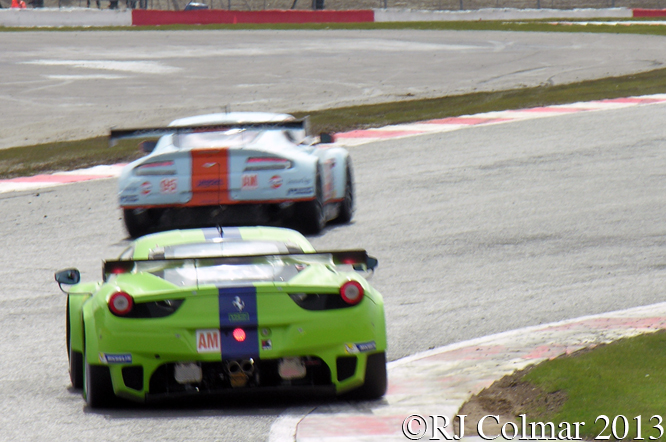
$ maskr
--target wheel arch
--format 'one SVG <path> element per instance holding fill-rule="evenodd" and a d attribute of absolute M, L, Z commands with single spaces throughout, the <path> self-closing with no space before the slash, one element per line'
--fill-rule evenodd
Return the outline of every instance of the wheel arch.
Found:
<path fill-rule="evenodd" d="M 70 350 L 83 352 L 83 318 L 82 314 L 83 310 L 83 306 L 90 297 L 89 294 L 82 295 L 76 294 L 69 294 L 67 301 L 67 338 L 68 354 Z"/>

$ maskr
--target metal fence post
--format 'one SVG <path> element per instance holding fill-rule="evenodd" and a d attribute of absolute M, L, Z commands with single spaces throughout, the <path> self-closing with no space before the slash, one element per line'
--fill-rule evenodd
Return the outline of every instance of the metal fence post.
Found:
<path fill-rule="evenodd" d="M 463 0 L 460 0 L 460 10 L 464 10 L 463 4 Z"/>

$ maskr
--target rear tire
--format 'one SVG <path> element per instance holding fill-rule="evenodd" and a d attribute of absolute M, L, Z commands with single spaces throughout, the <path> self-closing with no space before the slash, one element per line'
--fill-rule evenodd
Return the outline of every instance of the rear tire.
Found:
<path fill-rule="evenodd" d="M 346 176 L 345 195 L 343 200 L 340 204 L 338 215 L 336 222 L 341 223 L 349 223 L 353 217 L 354 209 L 354 191 L 353 172 L 350 161 L 348 159 L 346 170 Z"/>
<path fill-rule="evenodd" d="M 92 408 L 110 408 L 116 405 L 118 401 L 115 395 L 111 378 L 110 371 L 108 366 L 92 365 L 88 363 L 84 347 L 84 353 L 83 355 L 85 363 L 84 390 L 83 392 L 87 405 Z"/>
<path fill-rule="evenodd" d="M 386 393 L 387 385 L 386 353 L 380 353 L 369 355 L 367 359 L 364 383 L 361 387 L 351 392 L 351 396 L 356 399 L 371 400 L 380 398 Z"/>
<path fill-rule="evenodd" d="M 310 201 L 300 202 L 294 206 L 294 218 L 302 233 L 307 234 L 317 234 L 321 232 L 325 226 L 326 222 L 321 179 L 320 173 L 318 171 L 316 178 L 315 199 Z"/>
<path fill-rule="evenodd" d="M 73 388 L 78 389 L 83 389 L 83 356 L 81 352 L 70 350 L 69 357 L 69 370 L 71 383 Z"/>
<path fill-rule="evenodd" d="M 144 235 L 150 231 L 154 226 L 153 218 L 150 209 L 123 209 L 123 215 L 124 221 L 127 231 L 132 238 L 136 238 Z"/>
<path fill-rule="evenodd" d="M 73 351 L 71 347 L 71 324 L 69 306 L 69 297 L 68 295 L 66 309 L 66 343 L 68 355 L 70 380 L 73 388 L 78 389 L 83 388 L 83 362 L 82 353 Z"/>

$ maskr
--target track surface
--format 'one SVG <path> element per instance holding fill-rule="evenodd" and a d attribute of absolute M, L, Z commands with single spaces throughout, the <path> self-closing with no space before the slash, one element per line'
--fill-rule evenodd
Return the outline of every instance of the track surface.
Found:
<path fill-rule="evenodd" d="M 228 104 L 234 110 L 262 110 L 293 111 L 469 92 L 562 83 L 649 70 L 664 65 L 666 48 L 661 37 L 636 35 L 388 30 L 384 31 L 257 31 L 25 32 L 3 33 L 0 43 L 2 74 L 0 81 L 0 148 L 100 135 L 105 135 L 111 126 L 161 125 L 173 118 L 223 109 Z"/>
<path fill-rule="evenodd" d="M 385 295 L 391 360 L 429 348 L 515 328 L 662 301 L 666 277 L 663 245 L 666 240 L 665 135 L 662 122 L 666 116 L 664 104 L 646 107 L 542 119 L 360 146 L 352 149 L 357 178 L 359 208 L 353 225 L 333 228 L 312 240 L 318 248 L 363 246 L 380 258 L 380 268 L 372 281 Z M 263 440 L 276 416 L 294 402 L 265 401 L 181 409 L 93 412 L 85 408 L 78 392 L 68 390 L 64 335 L 64 295 L 57 295 L 52 271 L 67 266 L 80 267 L 86 280 L 99 277 L 99 257 L 117 255 L 126 244 L 119 211 L 115 209 L 115 180 L 62 186 L 37 193 L 2 194 L 4 254 L 0 257 L 3 279 L 0 321 L 5 337 L 0 343 L 0 405 L 0 433 L 5 440 Z"/>
<path fill-rule="evenodd" d="M 520 327 L 663 301 L 666 263 L 662 250 L 666 239 L 666 152 L 665 105 L 654 106 L 541 119 L 373 144 L 351 148 L 357 180 L 358 210 L 353 225 L 332 228 L 312 241 L 319 248 L 365 247 L 381 261 L 372 283 L 385 295 L 391 360 L 441 345 Z M 94 412 L 84 407 L 79 392 L 69 390 L 65 350 L 64 295 L 58 294 L 52 273 L 62 267 L 79 267 L 87 280 L 100 277 L 100 258 L 117 256 L 127 244 L 116 204 L 114 179 L 31 192 L 0 194 L 3 252 L 0 256 L 0 327 L 4 333 L 0 345 L 0 440 L 137 440 L 211 441 L 265 440 L 271 424 L 284 409 L 301 401 L 267 400 L 195 407 Z"/>

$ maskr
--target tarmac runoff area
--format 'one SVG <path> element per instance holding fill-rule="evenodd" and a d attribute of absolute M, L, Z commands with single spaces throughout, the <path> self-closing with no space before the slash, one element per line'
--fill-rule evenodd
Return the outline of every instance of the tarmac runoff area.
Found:
<path fill-rule="evenodd" d="M 268 441 L 328 442 L 367 441 L 447 440 L 443 433 L 432 425 L 432 416 L 446 416 L 450 423 L 465 401 L 503 376 L 530 365 L 584 348 L 666 328 L 666 302 L 516 330 L 449 345 L 388 363 L 389 387 L 384 399 L 372 402 L 340 402 L 307 408 L 296 407 L 286 410 L 271 426 Z M 511 110 L 404 124 L 337 134 L 336 144 L 350 146 L 396 138 L 412 137 L 424 134 L 457 130 L 480 125 L 497 124 L 576 113 L 666 103 L 666 94 L 622 98 L 518 110 Z M 123 164 L 6 180 L 0 180 L 0 192 L 25 191 L 83 181 L 116 177 Z M 487 439 L 477 436 L 462 436 L 463 441 L 490 440 L 494 435 L 488 434 Z M 448 438 L 459 437 L 448 424 Z M 438 427 L 443 427 L 443 418 L 437 418 Z"/>

